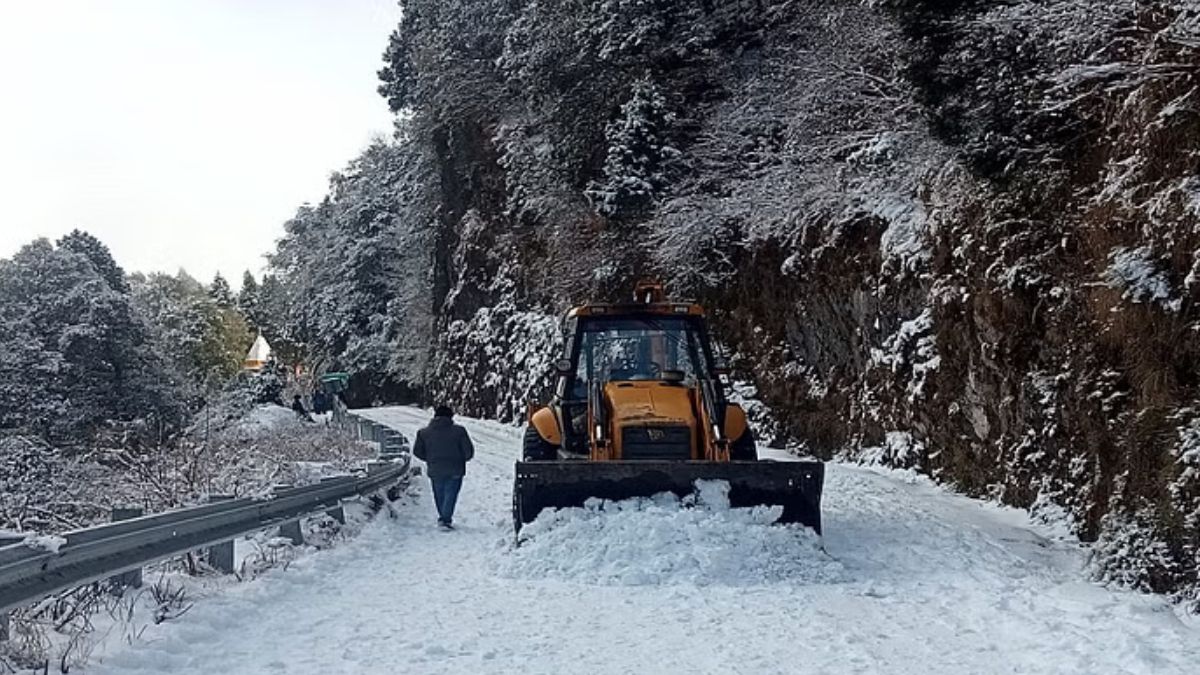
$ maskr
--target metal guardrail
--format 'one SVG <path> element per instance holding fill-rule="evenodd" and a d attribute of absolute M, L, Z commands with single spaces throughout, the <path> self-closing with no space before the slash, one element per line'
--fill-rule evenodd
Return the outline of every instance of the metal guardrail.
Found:
<path fill-rule="evenodd" d="M 333 477 L 309 486 L 276 488 L 270 499 L 240 498 L 134 518 L 68 532 L 61 536 L 66 540 L 56 552 L 36 550 L 23 543 L 0 545 L 0 614 L 61 591 L 136 570 L 150 563 L 207 547 L 227 545 L 223 567 L 232 567 L 232 540 L 241 535 L 279 525 L 286 526 L 306 515 L 338 509 L 342 500 L 369 494 L 394 484 L 408 472 L 411 456 L 385 444 L 380 436 L 382 461 L 370 462 L 366 474 Z M 293 540 L 299 536 L 298 522 L 290 529 Z M 360 424 L 366 420 L 354 418 Z"/>
<path fill-rule="evenodd" d="M 399 456 L 409 451 L 408 441 L 401 432 L 374 421 L 351 413 L 347 413 L 347 428 L 361 440 L 378 443 L 380 447 L 380 458 L 383 459 Z"/>

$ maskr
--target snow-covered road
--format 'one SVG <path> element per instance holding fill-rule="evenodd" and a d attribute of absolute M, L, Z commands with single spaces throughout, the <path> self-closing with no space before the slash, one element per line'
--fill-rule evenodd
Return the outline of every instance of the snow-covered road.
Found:
<path fill-rule="evenodd" d="M 479 449 L 466 479 L 455 533 L 439 533 L 429 498 L 399 508 L 398 519 L 377 518 L 355 539 L 199 603 L 180 620 L 148 629 L 141 642 L 111 653 L 89 673 L 523 673 L 956 673 L 1196 673 L 1200 663 L 1200 630 L 1184 624 L 1162 599 L 1107 590 L 1085 581 L 1079 548 L 1035 533 L 1020 514 L 953 495 L 920 481 L 843 465 L 828 466 L 823 553 L 804 532 L 763 525 L 753 514 L 673 510 L 572 519 L 538 531 L 530 545 L 510 550 L 510 487 L 519 430 L 494 423 L 462 420 Z M 363 412 L 410 435 L 428 419 L 425 412 L 405 407 Z"/>

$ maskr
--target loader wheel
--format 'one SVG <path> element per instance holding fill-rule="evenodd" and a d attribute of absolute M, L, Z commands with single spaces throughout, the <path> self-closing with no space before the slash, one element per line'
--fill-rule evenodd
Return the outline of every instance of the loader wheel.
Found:
<path fill-rule="evenodd" d="M 730 459 L 733 461 L 758 461 L 756 442 L 752 431 L 748 426 L 743 434 L 731 443 L 730 448 Z"/>
<path fill-rule="evenodd" d="M 527 426 L 524 436 L 522 458 L 527 461 L 549 461 L 557 459 L 557 455 L 558 447 L 542 438 L 540 434 L 532 424 Z"/>

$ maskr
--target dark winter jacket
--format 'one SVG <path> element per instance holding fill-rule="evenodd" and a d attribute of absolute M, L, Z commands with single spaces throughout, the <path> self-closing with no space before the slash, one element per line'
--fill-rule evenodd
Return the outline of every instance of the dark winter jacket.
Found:
<path fill-rule="evenodd" d="M 435 417 L 427 427 L 418 431 L 413 449 L 415 456 L 427 463 L 427 473 L 430 478 L 445 478 L 465 475 L 466 462 L 473 458 L 474 448 L 466 430 L 461 426 L 454 424 L 450 417 Z"/>

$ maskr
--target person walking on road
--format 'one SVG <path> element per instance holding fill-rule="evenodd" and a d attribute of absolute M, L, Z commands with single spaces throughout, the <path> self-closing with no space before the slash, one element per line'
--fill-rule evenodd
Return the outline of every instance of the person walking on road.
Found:
<path fill-rule="evenodd" d="M 427 426 L 417 432 L 413 450 L 415 456 L 427 463 L 427 473 L 430 479 L 438 515 L 438 526 L 444 530 L 453 529 L 453 515 L 465 473 L 466 463 L 473 458 L 474 448 L 466 429 L 452 422 L 453 412 L 448 406 L 440 405 L 435 408 L 434 417 Z"/>

